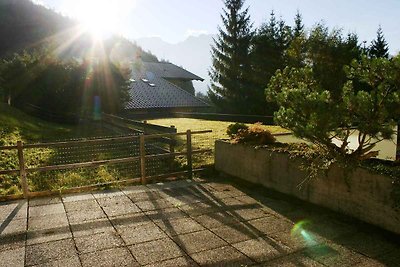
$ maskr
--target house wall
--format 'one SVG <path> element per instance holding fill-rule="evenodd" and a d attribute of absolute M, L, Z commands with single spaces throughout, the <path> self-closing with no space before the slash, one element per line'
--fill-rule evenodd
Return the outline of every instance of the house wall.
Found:
<path fill-rule="evenodd" d="M 300 160 L 290 159 L 288 154 L 275 152 L 265 149 L 256 149 L 250 146 L 239 144 L 233 144 L 223 141 L 216 141 L 215 160 L 215 168 L 219 171 L 242 179 L 298 198 L 345 214 L 396 233 L 400 235 L 400 211 L 393 208 L 393 202 L 391 194 L 393 188 L 392 181 L 389 177 L 372 173 L 359 167 L 351 175 L 346 176 L 343 169 L 335 166 L 325 176 L 303 183 L 307 177 L 305 172 L 299 169 Z"/>

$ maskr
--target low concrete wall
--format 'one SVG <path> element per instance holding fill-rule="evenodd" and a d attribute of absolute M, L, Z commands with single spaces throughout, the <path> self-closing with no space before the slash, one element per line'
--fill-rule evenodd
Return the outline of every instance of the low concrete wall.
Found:
<path fill-rule="evenodd" d="M 392 200 L 390 196 L 392 189 L 392 180 L 388 177 L 372 173 L 362 168 L 356 169 L 346 180 L 343 169 L 333 166 L 325 176 L 304 183 L 300 189 L 299 185 L 307 178 L 306 173 L 298 168 L 299 160 L 290 159 L 288 154 L 271 151 L 267 149 L 255 149 L 254 147 L 240 144 L 233 144 L 223 141 L 216 141 L 215 166 L 218 171 L 243 179 L 256 184 L 260 184 L 266 187 L 333 210 L 343 213 L 361 220 L 381 227 L 387 230 L 400 234 L 400 211 L 392 208 Z"/>

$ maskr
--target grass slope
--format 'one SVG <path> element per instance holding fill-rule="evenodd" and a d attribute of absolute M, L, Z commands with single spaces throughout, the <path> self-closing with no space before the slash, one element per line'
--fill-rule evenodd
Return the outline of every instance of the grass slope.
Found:
<path fill-rule="evenodd" d="M 66 140 L 115 135 L 115 132 L 104 128 L 100 125 L 87 122 L 81 125 L 65 125 L 52 123 L 33 117 L 7 105 L 0 103 L 0 146 L 15 145 L 17 141 L 21 140 L 25 143 L 31 143 Z M 33 173 L 28 176 L 31 191 L 55 189 L 62 187 L 68 187 L 77 186 L 111 180 L 116 177 L 114 169 L 103 167 L 105 168 L 77 170 L 42 173 Z M 84 147 L 77 147 L 73 150 L 69 148 L 56 148 L 52 149 L 46 148 L 24 150 L 24 155 L 27 167 L 34 167 L 67 163 L 72 163 L 93 160 L 93 157 L 115 157 L 115 153 L 123 153 L 123 147 L 120 147 L 103 151 L 102 148 Z M 4 195 L 20 193 L 21 191 L 18 175 L 4 175 L 0 177 L 0 195 Z M 0 152 L 0 170 L 19 169 L 17 153 L 16 150 L 5 150 Z M 110 155 L 112 151 L 114 154 Z"/>
<path fill-rule="evenodd" d="M 0 145 L 15 145 L 18 140 L 28 143 L 63 141 L 71 139 L 76 139 L 96 137 L 103 137 L 112 136 L 116 134 L 114 131 L 103 127 L 99 124 L 87 122 L 78 125 L 62 124 L 48 122 L 38 118 L 29 115 L 15 108 L 0 103 Z"/>
<path fill-rule="evenodd" d="M 47 122 L 28 115 L 14 108 L 8 106 L 0 102 L 0 145 L 14 145 L 19 140 L 27 142 L 36 142 L 44 140 L 57 138 L 59 139 L 71 137 L 72 127 L 66 126 Z"/>

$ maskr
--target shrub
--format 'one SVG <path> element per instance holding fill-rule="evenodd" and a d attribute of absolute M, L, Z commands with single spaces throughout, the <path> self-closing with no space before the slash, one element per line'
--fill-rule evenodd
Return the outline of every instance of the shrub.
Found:
<path fill-rule="evenodd" d="M 227 131 L 227 135 L 232 139 L 237 134 L 239 130 L 248 130 L 249 127 L 246 125 L 242 123 L 236 123 L 228 126 Z"/>
<path fill-rule="evenodd" d="M 254 125 L 243 129 L 239 129 L 237 133 L 232 137 L 232 141 L 235 143 L 244 143 L 254 145 L 266 145 L 274 143 L 276 140 L 275 138 L 270 131 L 266 130 L 261 127 L 261 124 L 258 123 Z"/>
<path fill-rule="evenodd" d="M 303 138 L 324 149 L 335 158 L 341 159 L 345 162 L 352 161 L 356 162 L 376 156 L 379 151 L 373 151 L 375 145 L 385 139 L 391 139 L 399 117 L 400 93 L 400 55 L 391 60 L 363 58 L 360 62 L 353 61 L 351 65 L 345 68 L 348 80 L 341 90 L 339 96 L 333 94 L 317 81 L 316 74 L 311 67 L 307 67 L 299 69 L 291 68 L 286 68 L 282 71 L 278 71 L 272 79 L 266 92 L 269 100 L 274 101 L 281 107 L 275 114 L 275 122 L 282 127 L 292 130 L 297 137 Z M 352 134 L 358 134 L 358 146 L 354 149 L 349 149 L 348 145 Z"/>

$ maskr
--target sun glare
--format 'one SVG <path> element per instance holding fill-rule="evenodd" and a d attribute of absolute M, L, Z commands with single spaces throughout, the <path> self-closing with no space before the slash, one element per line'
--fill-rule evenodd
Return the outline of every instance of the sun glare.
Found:
<path fill-rule="evenodd" d="M 65 1 L 66 5 L 64 9 L 69 15 L 79 20 L 82 24 L 83 28 L 92 34 L 95 38 L 101 38 L 112 33 L 120 33 L 119 28 L 122 19 L 129 14 L 129 12 L 135 7 L 136 0 L 117 0 L 113 1 L 105 0 L 69 0 Z"/>

